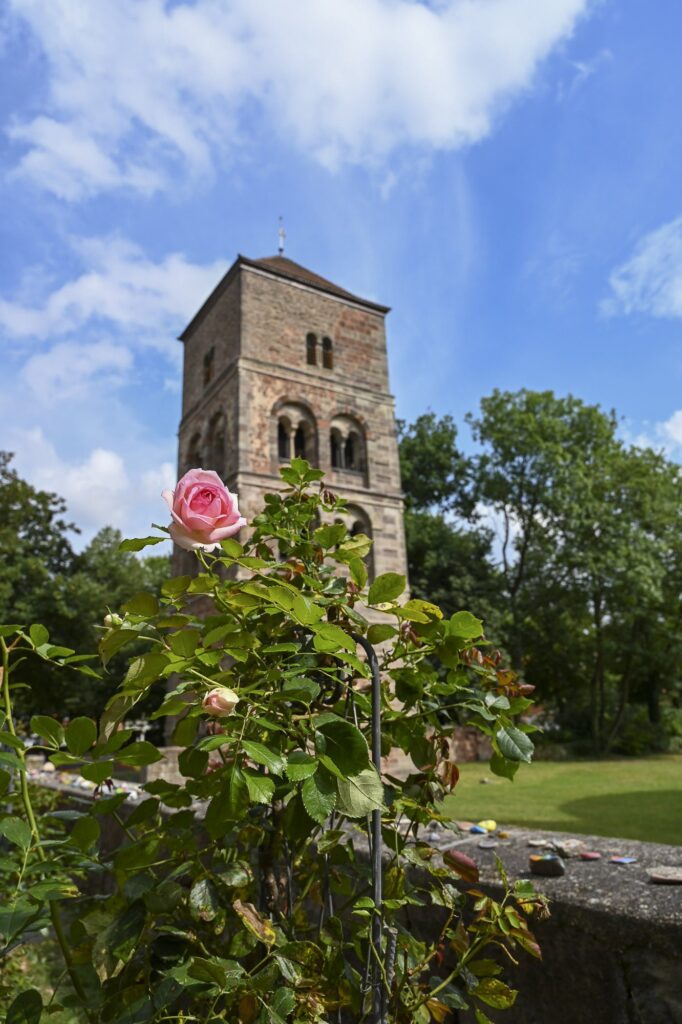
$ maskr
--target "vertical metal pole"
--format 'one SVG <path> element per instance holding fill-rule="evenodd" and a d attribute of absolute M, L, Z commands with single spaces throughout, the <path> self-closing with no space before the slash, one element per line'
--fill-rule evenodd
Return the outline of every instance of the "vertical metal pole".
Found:
<path fill-rule="evenodd" d="M 385 993 L 379 963 L 383 959 L 382 942 L 382 853 L 381 810 L 373 810 L 371 817 L 371 831 L 372 841 L 371 848 L 372 898 L 377 909 L 373 915 L 371 925 L 371 941 L 374 948 L 372 959 L 372 1024 L 385 1024 Z M 381 774 L 381 684 L 378 660 L 373 645 L 360 635 L 353 635 L 353 639 L 364 649 L 372 675 L 372 759 L 377 771 Z"/>

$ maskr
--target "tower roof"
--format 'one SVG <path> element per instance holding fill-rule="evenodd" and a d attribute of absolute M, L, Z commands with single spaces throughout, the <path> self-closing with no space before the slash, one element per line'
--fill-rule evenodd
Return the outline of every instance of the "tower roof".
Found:
<path fill-rule="evenodd" d="M 211 307 L 241 267 L 251 268 L 287 280 L 295 282 L 336 297 L 365 307 L 383 314 L 387 314 L 391 308 L 357 296 L 283 255 L 276 255 L 253 260 L 240 254 L 179 337 L 183 341 L 191 330 Z"/>

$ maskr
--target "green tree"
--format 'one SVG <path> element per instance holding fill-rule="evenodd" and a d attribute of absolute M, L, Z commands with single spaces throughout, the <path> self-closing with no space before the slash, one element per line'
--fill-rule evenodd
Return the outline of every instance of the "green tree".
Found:
<path fill-rule="evenodd" d="M 405 529 L 410 587 L 415 596 L 436 601 L 449 614 L 467 606 L 485 621 L 488 632 L 494 631 L 497 614 L 494 602 L 497 585 L 497 574 L 491 559 L 492 532 L 476 520 L 471 484 L 471 462 L 458 448 L 456 427 L 451 416 L 438 417 L 432 412 L 421 415 L 413 424 L 399 423 L 399 450 L 402 482 L 405 499 Z"/>

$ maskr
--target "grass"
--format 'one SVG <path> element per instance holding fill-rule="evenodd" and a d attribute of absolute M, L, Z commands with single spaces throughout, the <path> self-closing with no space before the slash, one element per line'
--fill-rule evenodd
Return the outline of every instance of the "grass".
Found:
<path fill-rule="evenodd" d="M 503 825 L 512 825 L 682 845 L 682 755 L 662 755 L 639 759 L 615 759 L 600 761 L 551 762 L 541 761 L 520 768 L 513 783 L 492 775 L 486 762 L 460 765 L 461 776 L 455 792 L 444 801 L 446 809 L 455 819 L 475 821 L 491 818 Z M 492 781 L 486 785 L 479 784 L 484 778 Z"/>

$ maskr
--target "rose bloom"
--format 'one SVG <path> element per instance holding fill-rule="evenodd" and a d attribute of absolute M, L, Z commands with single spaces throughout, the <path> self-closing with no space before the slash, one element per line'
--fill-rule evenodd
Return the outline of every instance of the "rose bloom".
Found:
<path fill-rule="evenodd" d="M 173 520 L 170 526 L 171 539 L 180 547 L 189 550 L 203 549 L 210 551 L 218 547 L 220 541 L 237 533 L 247 522 L 239 513 L 236 495 L 232 495 L 215 472 L 201 469 L 191 469 L 180 479 L 174 491 L 166 490 L 161 493 L 168 504 Z"/>
<path fill-rule="evenodd" d="M 229 716 L 233 712 L 236 705 L 240 699 L 234 691 L 226 687 L 217 687 L 206 694 L 202 702 L 202 709 L 215 717 L 221 718 Z"/>

